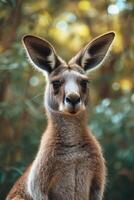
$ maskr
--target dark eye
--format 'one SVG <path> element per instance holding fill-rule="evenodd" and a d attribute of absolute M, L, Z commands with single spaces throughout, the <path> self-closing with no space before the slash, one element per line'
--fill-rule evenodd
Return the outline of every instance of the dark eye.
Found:
<path fill-rule="evenodd" d="M 88 80 L 81 80 L 80 84 L 82 87 L 83 88 L 87 88 L 87 86 L 89 82 Z"/>
<path fill-rule="evenodd" d="M 59 89 L 61 85 L 61 81 L 57 80 L 56 80 L 52 82 L 54 90 L 56 91 L 59 90 Z"/>

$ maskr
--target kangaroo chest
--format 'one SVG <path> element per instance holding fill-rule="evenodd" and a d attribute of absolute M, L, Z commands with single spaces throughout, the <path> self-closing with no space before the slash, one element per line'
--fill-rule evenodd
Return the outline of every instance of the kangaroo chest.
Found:
<path fill-rule="evenodd" d="M 69 200 L 88 200 L 89 198 L 90 184 L 92 175 L 89 156 L 86 152 L 73 152 L 75 153 L 70 153 L 61 156 L 62 158 L 62 162 L 59 162 L 59 167 L 58 165 L 54 175 L 56 181 L 54 185 L 50 191 L 49 192 L 49 196 L 51 200 L 62 200 L 60 199 Z"/>

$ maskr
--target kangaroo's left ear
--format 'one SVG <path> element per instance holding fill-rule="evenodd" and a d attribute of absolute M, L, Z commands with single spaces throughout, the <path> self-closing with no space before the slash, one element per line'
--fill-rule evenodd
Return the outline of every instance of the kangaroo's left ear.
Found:
<path fill-rule="evenodd" d="M 113 32 L 109 32 L 105 34 L 98 37 L 93 40 L 83 49 L 74 57 L 69 61 L 69 64 L 73 64 L 75 63 L 82 67 L 85 71 L 89 70 L 89 71 L 94 69 L 98 67 L 102 64 L 106 57 L 108 53 L 115 36 L 115 33 Z"/>

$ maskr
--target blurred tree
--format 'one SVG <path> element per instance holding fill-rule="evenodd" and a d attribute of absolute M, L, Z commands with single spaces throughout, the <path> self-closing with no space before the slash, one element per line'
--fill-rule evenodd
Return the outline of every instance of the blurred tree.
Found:
<path fill-rule="evenodd" d="M 90 125 L 103 145 L 109 172 L 105 199 L 110 200 L 126 200 L 129 194 L 129 200 L 134 199 L 133 189 L 134 183 L 134 167 L 133 150 L 134 138 L 133 136 L 134 126 L 133 122 L 134 118 L 134 74 L 133 70 L 134 54 L 134 28 L 133 24 L 134 18 L 134 0 L 105 0 L 101 1 L 93 0 L 68 0 L 42 0 L 38 1 L 30 0 L 0 0 L 0 23 L 1 27 L 0 32 L 0 94 L 0 185 L 0 200 L 4 199 L 9 190 L 19 175 L 21 175 L 25 168 L 32 160 L 36 152 L 40 137 L 46 125 L 46 120 L 43 105 L 43 97 L 45 81 L 42 75 L 31 68 L 26 60 L 21 41 L 22 36 L 26 34 L 34 34 L 47 39 L 52 42 L 58 52 L 64 59 L 68 60 L 84 45 L 93 38 L 110 30 L 116 31 L 116 38 L 108 61 L 101 69 L 90 75 L 93 80 L 93 85 L 91 82 L 91 96 L 94 107 L 90 113 Z"/>

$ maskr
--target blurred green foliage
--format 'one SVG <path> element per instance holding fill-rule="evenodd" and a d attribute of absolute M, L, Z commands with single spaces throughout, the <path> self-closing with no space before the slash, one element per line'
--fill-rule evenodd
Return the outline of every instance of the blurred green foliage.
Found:
<path fill-rule="evenodd" d="M 68 60 L 85 44 L 93 38 L 110 30 L 116 31 L 116 38 L 109 59 L 101 69 L 90 75 L 92 81 L 90 90 L 91 102 L 89 117 L 89 125 L 101 143 L 103 147 L 108 169 L 108 177 L 105 195 L 105 200 L 119 200 L 134 199 L 134 133 L 134 70 L 133 66 L 134 60 L 134 26 L 132 26 L 134 19 L 134 0 L 105 0 L 101 1 L 91 0 L 76 0 L 72 1 L 62 0 L 52 0 L 48 1 L 44 0 L 37 1 L 31 0 L 1 0 L 0 3 L 0 66 L 0 200 L 4 200 L 10 189 L 16 180 L 35 157 L 42 133 L 45 129 L 47 123 L 43 104 L 43 100 L 45 81 L 44 77 L 29 65 L 21 43 L 22 36 L 26 34 L 32 34 L 40 36 L 49 40 L 55 47 L 58 52 L 64 59 Z"/>
<path fill-rule="evenodd" d="M 129 200 L 134 198 L 133 192 L 134 188 L 134 166 L 133 168 L 134 162 L 134 125 L 133 121 L 134 117 L 134 95 L 131 96 L 126 96 L 116 99 L 117 100 L 103 99 L 92 111 L 92 116 L 90 122 L 90 126 L 100 141 L 103 146 L 105 158 L 106 158 L 106 162 L 108 169 L 108 178 L 107 182 L 105 199 L 111 200 L 114 199 L 116 200 L 127 199 L 129 195 Z"/>

